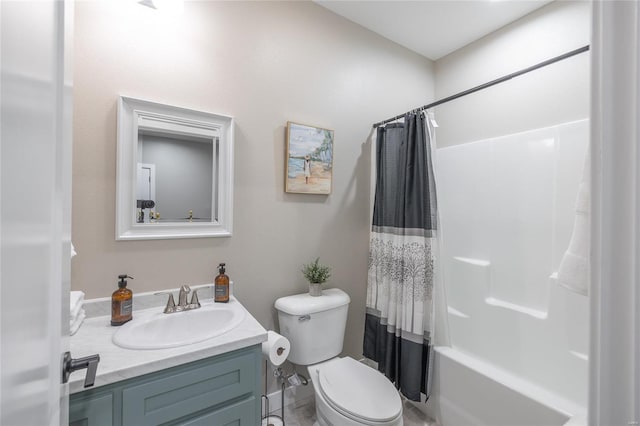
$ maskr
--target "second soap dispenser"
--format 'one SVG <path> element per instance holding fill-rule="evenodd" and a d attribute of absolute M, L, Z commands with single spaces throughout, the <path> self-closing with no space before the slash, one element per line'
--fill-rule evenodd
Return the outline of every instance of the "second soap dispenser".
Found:
<path fill-rule="evenodd" d="M 225 263 L 220 263 L 218 267 L 219 274 L 215 279 L 214 302 L 220 302 L 227 303 L 229 300 L 229 277 L 225 273 Z"/>

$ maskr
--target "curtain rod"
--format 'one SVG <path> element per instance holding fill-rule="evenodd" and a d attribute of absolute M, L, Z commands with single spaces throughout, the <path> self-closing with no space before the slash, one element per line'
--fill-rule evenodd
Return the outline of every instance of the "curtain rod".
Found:
<path fill-rule="evenodd" d="M 530 72 L 554 63 L 571 57 L 589 50 L 591 46 L 587 45 L 582 47 L 544 61 L 532 66 L 496 79 L 491 81 L 474 87 L 423 106 L 412 110 L 400 115 L 382 121 L 374 124 L 373 127 L 376 128 L 387 123 L 403 118 L 407 113 L 423 111 L 470 94 L 509 80 L 513 78 Z"/>

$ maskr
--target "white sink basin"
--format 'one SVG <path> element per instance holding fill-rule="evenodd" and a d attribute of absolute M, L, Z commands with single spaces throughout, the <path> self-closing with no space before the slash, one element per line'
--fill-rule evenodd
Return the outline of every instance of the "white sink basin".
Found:
<path fill-rule="evenodd" d="M 121 326 L 113 336 L 113 342 L 118 346 L 129 349 L 161 349 L 182 346 L 201 342 L 223 334 L 237 327 L 244 319 L 245 311 L 237 301 L 232 300 L 226 304 L 210 302 L 203 303 L 201 308 L 193 310 L 168 314 L 164 314 L 161 308 L 150 309 L 134 315 L 133 320 Z"/>

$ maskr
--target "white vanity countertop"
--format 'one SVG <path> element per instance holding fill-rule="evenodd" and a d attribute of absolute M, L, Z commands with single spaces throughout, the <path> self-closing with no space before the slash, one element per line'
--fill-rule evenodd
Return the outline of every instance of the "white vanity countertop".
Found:
<path fill-rule="evenodd" d="M 70 338 L 70 348 L 73 358 L 80 358 L 98 353 L 100 357 L 94 386 L 86 389 L 91 389 L 130 378 L 176 366 L 261 343 L 267 340 L 267 332 L 243 306 L 246 315 L 240 325 L 226 333 L 198 343 L 165 349 L 147 349 L 135 350 L 122 348 L 112 343 L 112 336 L 119 328 L 110 325 L 110 316 L 100 316 L 86 319 L 76 334 Z M 80 370 L 70 374 L 69 389 L 72 394 L 85 390 L 84 381 L 86 370 Z M 241 304 L 232 295 L 229 303 Z M 136 320 L 136 311 L 134 310 L 132 322 Z M 161 311 L 162 307 L 149 308 Z M 181 315 L 178 313 L 170 315 Z"/>

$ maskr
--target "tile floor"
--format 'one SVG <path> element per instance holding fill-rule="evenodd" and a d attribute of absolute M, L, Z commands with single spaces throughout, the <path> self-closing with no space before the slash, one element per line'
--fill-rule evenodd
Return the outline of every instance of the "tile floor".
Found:
<path fill-rule="evenodd" d="M 285 426 L 313 426 L 316 419 L 315 410 L 315 403 L 313 398 L 309 398 L 308 400 L 298 406 L 292 405 L 285 407 Z M 435 420 L 429 418 L 411 403 L 405 400 L 403 403 L 403 420 L 404 426 L 439 426 Z M 279 410 L 273 414 L 280 415 Z M 282 423 L 275 423 L 276 426 Z"/>

